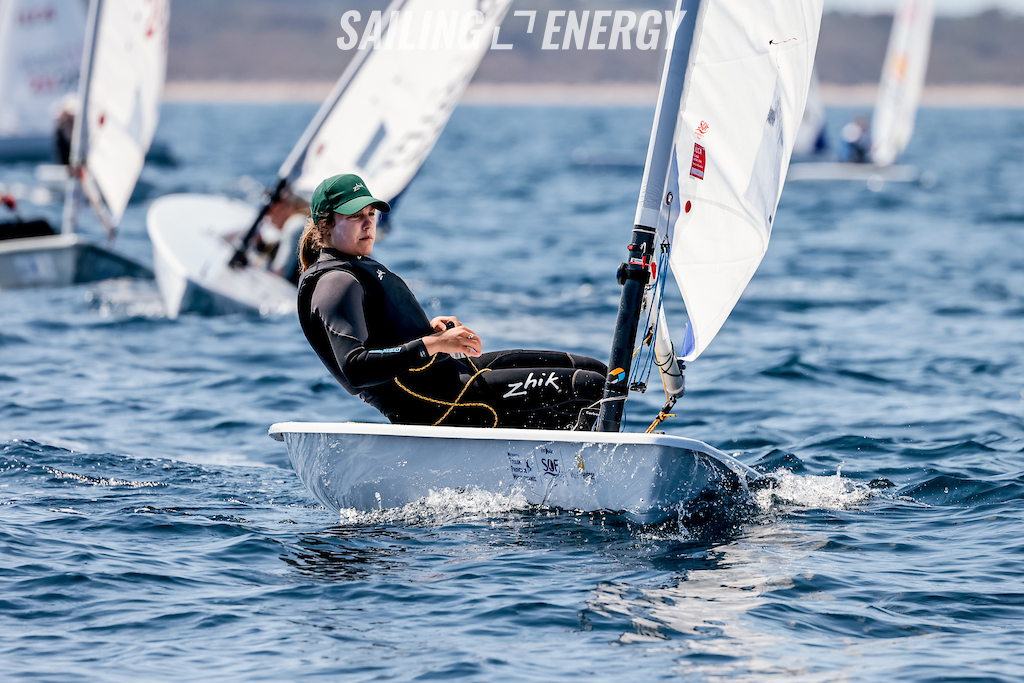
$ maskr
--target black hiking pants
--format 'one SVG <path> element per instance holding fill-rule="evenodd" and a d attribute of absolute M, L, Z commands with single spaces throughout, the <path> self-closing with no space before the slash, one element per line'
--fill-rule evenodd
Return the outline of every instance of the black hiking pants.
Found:
<path fill-rule="evenodd" d="M 444 426 L 495 427 L 563 430 L 574 429 L 589 429 L 596 416 L 596 408 L 602 396 L 607 370 L 605 364 L 594 359 L 563 352 L 524 350 L 507 350 L 486 353 L 477 358 L 465 358 L 455 396 L 451 389 L 444 391 L 444 397 L 409 394 L 402 402 L 402 408 L 391 415 L 392 422 L 412 424 L 439 424 Z"/>

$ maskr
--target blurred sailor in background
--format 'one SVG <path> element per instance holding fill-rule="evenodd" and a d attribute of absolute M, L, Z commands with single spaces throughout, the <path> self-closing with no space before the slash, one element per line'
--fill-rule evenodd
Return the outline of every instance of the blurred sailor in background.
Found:
<path fill-rule="evenodd" d="M 844 126 L 841 132 L 841 136 L 846 148 L 846 161 L 854 163 L 868 163 L 870 159 L 871 140 L 870 131 L 870 125 L 864 116 L 857 116 L 854 120 Z"/>

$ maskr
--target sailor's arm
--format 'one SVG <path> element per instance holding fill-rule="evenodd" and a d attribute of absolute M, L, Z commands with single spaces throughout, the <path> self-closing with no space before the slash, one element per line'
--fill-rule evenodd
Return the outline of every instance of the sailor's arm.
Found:
<path fill-rule="evenodd" d="M 475 356 L 481 355 L 479 337 L 462 325 L 393 347 L 381 349 L 365 348 L 365 341 L 369 336 L 364 310 L 364 290 L 357 278 L 349 273 L 338 271 L 324 275 L 317 284 L 312 300 L 313 311 L 320 317 L 329 340 L 335 364 L 352 386 L 358 389 L 387 382 L 412 369 L 427 364 L 434 353 L 464 353 Z"/>
<path fill-rule="evenodd" d="M 369 335 L 363 307 L 364 291 L 356 277 L 346 272 L 338 271 L 325 274 L 317 284 L 311 302 L 313 311 L 321 320 L 327 335 L 335 364 L 352 386 L 357 389 L 387 382 L 412 368 L 421 366 L 429 362 L 430 354 L 421 340 L 415 340 L 395 347 L 383 349 L 367 349 L 364 344 Z"/>
<path fill-rule="evenodd" d="M 475 357 L 481 356 L 482 350 L 482 343 L 478 335 L 472 330 L 464 326 L 453 316 L 439 316 L 430 321 L 431 327 L 435 330 L 435 334 L 426 336 L 422 339 L 430 355 L 438 352 L 453 354 L 460 353 Z"/>

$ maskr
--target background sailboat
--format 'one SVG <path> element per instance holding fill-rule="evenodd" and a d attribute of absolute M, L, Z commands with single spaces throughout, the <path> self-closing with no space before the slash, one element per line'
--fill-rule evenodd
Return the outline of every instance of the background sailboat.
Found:
<path fill-rule="evenodd" d="M 254 261 L 248 249 L 269 206 L 286 191 L 307 198 L 323 179 L 339 173 L 359 173 L 378 197 L 393 202 L 414 177 L 432 149 L 492 41 L 492 36 L 512 0 L 481 3 L 476 0 L 396 0 L 380 15 L 380 40 L 359 50 L 279 170 L 275 190 L 259 210 L 230 198 L 201 195 L 171 195 L 154 201 L 146 220 L 153 245 L 156 277 L 169 317 L 188 311 L 214 314 L 237 312 L 283 313 L 295 309 L 295 286 Z M 466 21 L 473 11 L 478 21 Z"/>
<path fill-rule="evenodd" d="M 284 423 L 271 426 L 270 436 L 285 442 L 292 465 L 313 496 L 330 509 L 394 507 L 412 502 L 434 489 L 478 486 L 497 493 L 520 487 L 529 502 L 590 511 L 604 509 L 622 511 L 633 520 L 647 524 L 695 512 L 708 497 L 728 500 L 744 494 L 747 479 L 757 475 L 734 459 L 702 442 L 660 434 L 618 433 L 629 387 L 638 389 L 655 362 L 667 376 L 666 387 L 678 397 L 682 387 L 678 360 L 695 360 L 716 336 L 765 254 L 809 86 L 822 10 L 821 0 L 786 0 L 756 5 L 736 0 L 680 0 L 651 136 L 627 263 L 620 266 L 619 279 L 624 285 L 597 432 L 321 423 Z M 686 302 L 688 320 L 677 360 L 660 299 L 671 269 Z"/>
<path fill-rule="evenodd" d="M 77 93 L 87 19 L 87 1 L 80 0 L 0 0 L 0 161 L 43 161 L 53 159 L 55 154 L 55 114 L 60 101 L 65 95 Z"/>
<path fill-rule="evenodd" d="M 793 157 L 806 159 L 823 156 L 829 152 L 829 143 L 826 127 L 826 110 L 821 91 L 820 81 L 815 67 L 812 74 L 807 101 L 793 150 Z"/>
<path fill-rule="evenodd" d="M 872 189 L 881 189 L 885 182 L 915 182 L 922 176 L 916 167 L 894 164 L 911 139 L 925 79 L 930 51 L 932 29 L 934 24 L 934 0 L 905 0 L 895 14 L 880 80 L 878 93 L 870 127 L 870 147 L 866 150 L 868 163 L 855 163 L 831 162 L 794 164 L 789 176 L 791 180 L 854 180 L 867 181 Z"/>
<path fill-rule="evenodd" d="M 147 267 L 74 234 L 82 195 L 88 202 L 112 241 L 141 170 L 158 121 L 166 67 L 169 7 L 165 0 L 91 0 L 81 70 L 79 96 L 82 106 L 76 119 L 71 151 L 71 165 L 76 171 L 67 184 L 62 232 L 55 235 L 0 241 L 0 288 L 71 284 L 115 277 L 153 277 Z"/>
<path fill-rule="evenodd" d="M 895 15 L 880 82 L 878 96 L 871 123 L 871 162 L 880 167 L 891 166 L 907 146 L 913 134 L 917 111 L 924 85 L 929 58 L 934 18 L 933 0 L 906 0 Z"/>

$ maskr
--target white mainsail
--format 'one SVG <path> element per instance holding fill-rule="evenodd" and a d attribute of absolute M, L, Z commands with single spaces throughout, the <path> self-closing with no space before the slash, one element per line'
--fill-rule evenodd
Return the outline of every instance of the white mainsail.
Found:
<path fill-rule="evenodd" d="M 120 221 L 141 171 L 157 126 L 166 72 L 169 8 L 168 0 L 93 0 L 97 17 L 91 53 L 83 58 L 83 77 L 86 81 L 81 88 L 83 114 L 78 117 L 72 155 L 72 165 L 83 159 L 89 181 L 95 183 L 113 226 Z"/>
<path fill-rule="evenodd" d="M 491 47 L 494 32 L 512 0 L 396 0 L 380 16 L 382 28 L 378 44 L 360 50 L 281 169 L 280 176 L 287 179 L 298 173 L 292 187 L 307 197 L 324 178 L 341 173 L 359 173 L 377 196 L 390 201 L 408 185 L 430 152 L 487 50 Z"/>
<path fill-rule="evenodd" d="M 871 124 L 872 138 L 871 161 L 880 166 L 891 165 L 908 144 L 913 134 L 917 110 L 926 75 L 934 17 L 933 0 L 905 0 L 895 16 L 881 77 L 878 96 Z"/>
<path fill-rule="evenodd" d="M 54 117 L 57 104 L 65 94 L 77 92 L 86 21 L 86 2 L 82 0 L 0 0 L 0 139 L 35 138 L 51 146 L 54 133 Z"/>
<path fill-rule="evenodd" d="M 719 331 L 765 254 L 808 91 L 822 12 L 822 0 L 776 0 L 751 4 L 740 0 L 679 0 L 672 49 L 662 87 L 635 224 L 658 230 L 654 248 L 667 245 L 670 265 L 685 302 L 689 320 L 679 356 L 684 360 L 696 359 Z M 684 60 L 685 70 L 672 66 Z"/>

